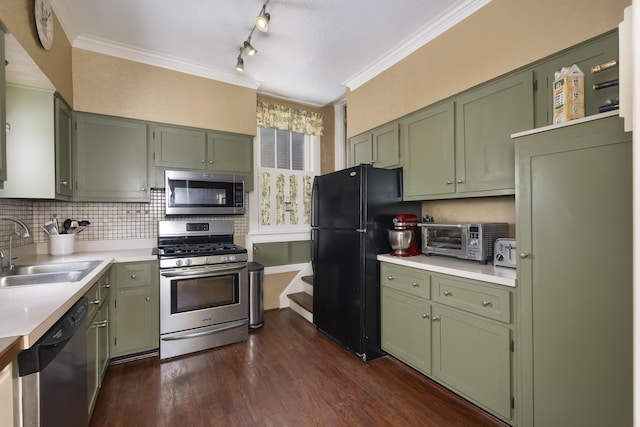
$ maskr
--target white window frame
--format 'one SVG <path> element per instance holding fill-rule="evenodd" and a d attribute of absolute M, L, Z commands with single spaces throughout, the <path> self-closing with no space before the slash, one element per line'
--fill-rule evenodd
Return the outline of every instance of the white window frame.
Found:
<path fill-rule="evenodd" d="M 259 188 L 261 156 L 260 129 L 258 126 L 254 140 L 254 168 L 256 172 L 254 175 L 254 191 L 249 193 L 249 204 L 250 208 L 249 225 L 249 233 L 246 238 L 248 247 L 250 247 L 255 243 L 285 241 L 308 240 L 310 236 L 310 224 L 301 225 L 294 231 L 287 231 L 287 226 L 280 226 L 281 230 L 277 230 L 273 227 L 266 231 L 260 227 L 260 193 Z M 305 142 L 308 148 L 305 161 L 305 169 L 315 175 L 320 175 L 320 147 L 321 137 L 313 135 L 305 135 Z"/>

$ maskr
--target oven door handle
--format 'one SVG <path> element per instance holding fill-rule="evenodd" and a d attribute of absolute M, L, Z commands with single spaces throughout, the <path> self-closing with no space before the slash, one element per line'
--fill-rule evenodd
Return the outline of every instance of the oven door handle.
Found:
<path fill-rule="evenodd" d="M 217 268 L 211 268 L 206 270 L 188 271 L 178 271 L 160 272 L 160 275 L 166 277 L 180 277 L 199 278 L 210 277 L 214 273 L 225 273 L 229 272 L 240 271 L 246 268 L 246 264 L 238 267 L 228 267 L 228 266 Z"/>
<path fill-rule="evenodd" d="M 161 337 L 161 340 L 166 341 L 172 341 L 193 338 L 209 335 L 236 328 L 247 325 L 247 320 L 240 320 L 242 321 L 237 321 L 217 327 L 209 328 L 205 331 L 199 332 L 194 332 L 177 335 L 173 335 L 168 337 Z"/>

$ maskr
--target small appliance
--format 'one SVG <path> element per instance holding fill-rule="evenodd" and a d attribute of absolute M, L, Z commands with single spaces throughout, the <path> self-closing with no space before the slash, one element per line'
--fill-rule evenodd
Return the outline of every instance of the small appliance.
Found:
<path fill-rule="evenodd" d="M 394 251 L 389 255 L 393 256 L 404 257 L 420 255 L 422 253 L 417 244 L 416 228 L 419 220 L 417 216 L 413 214 L 398 214 L 393 219 L 394 229 L 388 230 L 389 242 Z"/>
<path fill-rule="evenodd" d="M 495 243 L 494 252 L 494 265 L 499 266 L 512 268 L 516 268 L 516 239 L 512 238 L 498 238 Z"/>
<path fill-rule="evenodd" d="M 418 224 L 422 229 L 422 252 L 426 255 L 443 255 L 477 261 L 484 264 L 493 259 L 494 242 L 498 238 L 506 237 L 508 232 L 508 223 L 471 223 L 450 224 L 422 223 Z"/>
<path fill-rule="evenodd" d="M 166 215 L 186 215 L 190 216 L 203 215 L 241 215 L 245 213 L 244 197 L 245 193 L 245 176 L 230 174 L 217 174 L 195 171 L 176 171 L 166 170 L 165 175 L 165 185 Z"/>

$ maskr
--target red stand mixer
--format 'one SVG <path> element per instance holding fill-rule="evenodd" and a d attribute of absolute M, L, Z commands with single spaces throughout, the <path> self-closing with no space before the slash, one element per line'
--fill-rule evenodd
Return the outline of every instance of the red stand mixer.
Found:
<path fill-rule="evenodd" d="M 416 229 L 419 219 L 415 214 L 398 214 L 393 219 L 394 229 L 388 230 L 389 243 L 394 251 L 389 255 L 393 256 L 404 257 L 419 255 L 422 253 L 417 244 Z"/>

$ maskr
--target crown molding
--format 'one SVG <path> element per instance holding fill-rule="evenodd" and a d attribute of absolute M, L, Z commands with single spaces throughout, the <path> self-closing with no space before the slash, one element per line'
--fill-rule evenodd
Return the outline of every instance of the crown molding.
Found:
<path fill-rule="evenodd" d="M 459 0 L 456 5 L 449 9 L 443 14 L 430 21 L 413 35 L 408 38 L 391 51 L 380 57 L 374 62 L 344 82 L 343 82 L 350 90 L 354 90 L 376 76 L 402 60 L 438 36 L 454 26 L 492 1 L 490 0 Z"/>
<path fill-rule="evenodd" d="M 249 88 L 256 89 L 260 86 L 261 82 L 241 76 L 234 72 L 222 70 L 199 63 L 186 61 L 180 58 L 113 42 L 102 39 L 82 35 L 77 37 L 73 43 L 73 47 L 119 58 L 154 66 L 179 72 Z"/>

